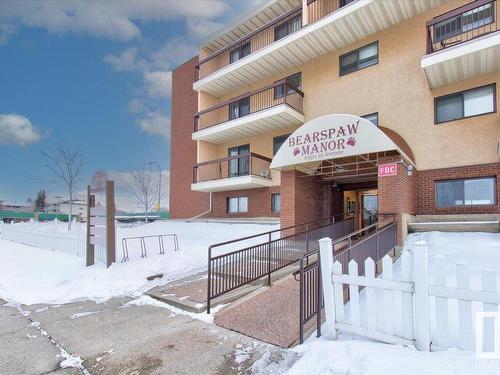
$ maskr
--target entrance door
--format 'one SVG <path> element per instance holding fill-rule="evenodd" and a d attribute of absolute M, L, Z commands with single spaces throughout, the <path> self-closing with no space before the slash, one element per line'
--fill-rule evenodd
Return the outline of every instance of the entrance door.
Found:
<path fill-rule="evenodd" d="M 249 174 L 249 158 L 247 155 L 246 157 L 242 157 L 231 159 L 230 158 L 228 168 L 229 170 L 229 177 L 233 177 L 244 176 Z M 233 147 L 228 149 L 228 156 L 231 157 L 250 153 L 249 152 L 249 145 L 244 145 L 240 146 Z"/>
<path fill-rule="evenodd" d="M 362 210 L 363 210 L 362 214 L 363 226 L 366 226 L 374 223 L 377 221 L 378 203 L 378 196 L 371 194 L 362 194 Z"/>

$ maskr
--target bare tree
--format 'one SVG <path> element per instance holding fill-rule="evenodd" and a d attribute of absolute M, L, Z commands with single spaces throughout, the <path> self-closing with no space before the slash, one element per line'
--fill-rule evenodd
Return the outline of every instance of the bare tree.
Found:
<path fill-rule="evenodd" d="M 68 231 L 71 231 L 71 227 L 73 210 L 73 198 L 77 183 L 80 176 L 83 162 L 82 157 L 82 152 L 79 147 L 75 149 L 67 144 L 61 143 L 56 146 L 55 150 L 51 152 L 43 151 L 41 152 L 43 165 L 51 171 L 57 183 L 63 186 L 69 194 L 70 210 L 68 224 Z"/>
<path fill-rule="evenodd" d="M 144 211 L 147 224 L 149 213 L 153 208 L 157 202 L 158 182 L 158 177 L 149 164 L 144 164 L 141 169 L 131 172 L 129 177 L 125 184 L 125 189 L 136 204 L 139 209 Z"/>

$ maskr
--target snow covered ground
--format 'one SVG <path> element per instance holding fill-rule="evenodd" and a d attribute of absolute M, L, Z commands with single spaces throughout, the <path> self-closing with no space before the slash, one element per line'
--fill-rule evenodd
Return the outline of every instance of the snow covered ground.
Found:
<path fill-rule="evenodd" d="M 117 261 L 121 261 L 121 238 L 155 234 L 176 233 L 178 237 L 180 250 L 175 252 L 169 248 L 165 255 L 158 255 L 158 248 L 152 247 L 148 252 L 148 258 L 141 260 L 139 247 L 132 244 L 130 251 L 130 261 L 125 263 L 115 263 L 107 270 L 102 263 L 89 267 L 84 267 L 84 259 L 62 252 L 48 250 L 24 245 L 0 239 L 0 298 L 13 302 L 25 304 L 44 303 L 58 304 L 81 299 L 89 299 L 98 301 L 121 295 L 139 295 L 148 289 L 205 269 L 207 262 L 207 249 L 210 244 L 255 234 L 279 228 L 278 225 L 213 223 L 190 223 L 179 221 L 164 221 L 147 224 L 117 227 Z M 64 233 L 65 223 L 45 223 L 43 224 L 16 224 L 20 226 L 25 225 L 32 230 L 48 232 Z M 163 273 L 164 277 L 151 282 L 145 281 L 148 275 Z M 263 241 L 262 237 L 244 243 L 259 242 Z M 74 232 L 83 229 L 76 226 Z M 227 247 L 219 251 L 228 251 Z"/>

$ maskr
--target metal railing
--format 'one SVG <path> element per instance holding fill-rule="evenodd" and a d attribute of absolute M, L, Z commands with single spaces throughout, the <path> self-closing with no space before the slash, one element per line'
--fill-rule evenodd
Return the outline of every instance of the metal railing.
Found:
<path fill-rule="evenodd" d="M 195 80 L 198 80 L 228 65 L 273 43 L 283 37 L 299 30 L 302 26 L 302 6 L 299 6 L 270 21 L 254 31 L 244 36 L 230 45 L 215 52 L 200 61 L 195 68 Z"/>
<path fill-rule="evenodd" d="M 140 246 L 141 253 L 140 258 L 148 258 L 147 250 L 147 246 L 146 239 L 156 239 L 155 246 L 157 241 L 158 248 L 157 249 L 160 255 L 164 255 L 166 250 L 168 250 L 165 245 L 164 238 L 172 238 L 173 242 L 173 250 L 178 251 L 179 249 L 178 238 L 176 234 L 162 234 L 158 235 L 141 236 L 122 238 L 122 248 L 123 256 L 121 262 L 125 262 L 129 261 L 129 251 L 128 242 L 138 242 Z M 151 241 L 148 241 L 148 245 Z"/>
<path fill-rule="evenodd" d="M 363 264 L 360 270 L 360 274 L 364 274 L 364 262 L 369 256 L 377 263 L 396 246 L 397 240 L 397 223 L 393 216 L 376 223 L 362 228 L 339 238 L 333 240 L 333 262 L 339 261 L 342 265 L 342 270 L 347 270 L 348 264 L 353 258 L 359 265 Z M 323 302 L 321 286 L 321 276 L 318 252 L 317 248 L 307 253 L 300 259 L 298 271 L 294 273 L 295 276 L 299 275 L 299 297 L 300 301 L 299 316 L 299 342 L 303 344 L 305 326 L 316 316 L 316 329 L 318 338 L 321 334 L 321 311 L 323 307 Z M 311 263 L 311 258 L 315 259 L 315 263 Z M 336 250 L 336 246 L 341 248 Z"/>
<path fill-rule="evenodd" d="M 342 6 L 347 5 L 348 1 L 344 0 L 308 0 L 307 4 L 308 14 L 308 23 L 312 23 L 317 21 L 342 7 Z"/>
<path fill-rule="evenodd" d="M 427 53 L 430 53 L 448 48 L 499 30 L 496 0 L 477 0 L 443 14 L 436 17 L 426 23 L 427 33 Z"/>
<path fill-rule="evenodd" d="M 196 164 L 193 167 L 193 183 L 209 181 L 237 177 L 253 175 L 268 179 L 271 179 L 271 171 L 270 169 L 271 159 L 254 153 L 247 153 L 239 155 L 233 156 L 220 159 L 208 161 Z"/>
<path fill-rule="evenodd" d="M 335 231 L 343 233 L 354 225 L 353 218 L 337 220 L 333 217 L 329 217 L 317 221 L 284 228 L 234 240 L 211 245 L 208 250 L 207 313 L 210 313 L 211 301 L 215 298 L 263 277 L 267 277 L 267 283 L 271 284 L 271 274 L 298 261 L 312 247 L 317 247 L 319 239 L 326 236 L 335 236 Z M 216 248 L 240 246 L 250 240 L 256 240 L 260 237 L 265 241 L 250 245 L 235 251 L 231 251 L 218 255 L 213 255 Z"/>
<path fill-rule="evenodd" d="M 284 79 L 255 91 L 244 94 L 225 102 L 199 112 L 194 117 L 194 132 L 207 128 L 252 114 L 264 110 L 283 104 L 286 104 L 302 113 L 303 111 L 303 101 L 304 93 L 291 82 Z"/>

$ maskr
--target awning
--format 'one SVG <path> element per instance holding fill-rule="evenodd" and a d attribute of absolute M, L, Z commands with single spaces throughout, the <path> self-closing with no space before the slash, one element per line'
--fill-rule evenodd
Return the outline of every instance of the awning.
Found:
<path fill-rule="evenodd" d="M 411 151 L 406 143 L 396 132 L 376 126 L 368 120 L 357 116 L 345 114 L 332 114 L 316 118 L 306 123 L 289 136 L 280 148 L 273 159 L 270 168 L 278 170 L 289 170 L 300 166 L 304 167 L 317 165 L 326 160 L 338 159 L 353 156 L 392 151 L 396 151 L 410 163 L 414 164 L 412 158 Z"/>

